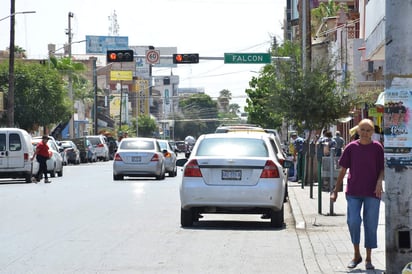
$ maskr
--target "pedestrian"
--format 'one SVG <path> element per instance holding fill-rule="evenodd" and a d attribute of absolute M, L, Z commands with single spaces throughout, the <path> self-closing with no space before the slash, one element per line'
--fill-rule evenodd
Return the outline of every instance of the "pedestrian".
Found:
<path fill-rule="evenodd" d="M 374 269 L 372 262 L 371 254 L 373 248 L 377 248 L 377 230 L 379 217 L 380 201 L 383 191 L 382 183 L 384 178 L 384 149 L 380 142 L 371 140 L 374 132 L 374 123 L 369 119 L 364 119 L 359 122 L 358 127 L 359 139 L 351 142 L 346 146 L 339 161 L 341 167 L 335 187 L 330 197 L 331 201 L 335 202 L 338 196 L 338 192 L 341 188 L 343 184 L 343 179 L 347 170 L 349 170 L 346 189 L 347 211 L 347 222 L 354 250 L 354 256 L 347 267 L 350 268 L 355 268 L 362 260 L 359 248 L 362 218 L 364 229 L 364 244 L 366 251 L 365 265 L 366 269 Z"/>
<path fill-rule="evenodd" d="M 340 157 L 342 153 L 342 150 L 345 144 L 345 142 L 343 138 L 341 136 L 340 131 L 336 131 L 333 139 L 335 143 L 336 147 L 335 148 L 335 155 L 336 157 Z"/>
<path fill-rule="evenodd" d="M 41 179 L 44 174 L 44 183 L 50 183 L 52 182 L 48 179 L 47 160 L 50 158 L 51 154 L 50 156 L 51 151 L 49 151 L 49 147 L 47 144 L 49 138 L 47 135 L 43 135 L 45 136 L 42 136 L 42 140 L 37 144 L 35 152 L 32 159 L 33 161 L 35 156 L 39 164 L 39 170 L 35 178 L 38 183 Z"/>
<path fill-rule="evenodd" d="M 305 141 L 302 137 L 298 137 L 297 133 L 295 132 L 291 134 L 291 136 L 294 148 L 293 161 L 296 162 L 296 166 L 295 173 L 296 173 L 294 182 L 298 182 L 299 180 L 303 180 L 303 176 L 304 172 L 303 173 L 304 167 L 304 152 L 303 154 L 304 149 L 304 145 Z"/>

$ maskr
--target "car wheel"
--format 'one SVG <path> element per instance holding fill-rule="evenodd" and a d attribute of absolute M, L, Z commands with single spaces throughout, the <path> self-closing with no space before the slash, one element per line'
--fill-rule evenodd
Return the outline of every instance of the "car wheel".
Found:
<path fill-rule="evenodd" d="M 284 209 L 283 204 L 281 210 L 277 211 L 273 210 L 271 212 L 271 220 L 270 222 L 272 227 L 279 228 L 283 227 L 284 223 Z"/>
<path fill-rule="evenodd" d="M 185 210 L 181 208 L 181 226 L 184 227 L 189 227 L 193 226 L 193 211 L 191 209 Z"/>
<path fill-rule="evenodd" d="M 117 181 L 118 180 L 123 180 L 124 178 L 124 176 L 122 175 L 114 175 L 113 173 L 113 180 Z"/>
<path fill-rule="evenodd" d="M 31 183 L 32 181 L 32 177 L 31 173 L 29 173 L 25 175 L 25 183 Z"/>
<path fill-rule="evenodd" d="M 177 174 L 177 167 L 175 167 L 174 170 L 168 173 L 169 175 L 169 177 L 175 177 Z"/>

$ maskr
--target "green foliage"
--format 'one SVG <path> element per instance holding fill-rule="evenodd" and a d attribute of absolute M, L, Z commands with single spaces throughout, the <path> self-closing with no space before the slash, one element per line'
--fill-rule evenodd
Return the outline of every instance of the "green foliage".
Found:
<path fill-rule="evenodd" d="M 132 129 L 135 133 L 136 131 L 136 122 L 138 125 L 138 133 L 139 137 L 153 137 L 154 133 L 158 132 L 157 131 L 157 128 L 156 121 L 153 119 L 148 115 L 140 115 L 139 114 L 138 119 L 133 118 L 132 121 Z"/>
<path fill-rule="evenodd" d="M 196 94 L 186 98 L 179 101 L 179 106 L 182 112 L 184 119 L 183 126 L 179 127 L 185 132 L 181 134 L 183 134 L 195 136 L 199 136 L 204 133 L 214 132 L 218 124 L 217 117 L 218 119 L 218 113 L 217 102 L 212 100 L 211 96 L 204 94 Z M 176 129 L 175 134 L 176 136 Z"/>
<path fill-rule="evenodd" d="M 39 126 L 47 126 L 58 122 L 62 120 L 66 120 L 70 115 L 71 103 L 64 88 L 64 83 L 58 73 L 54 70 L 42 65 L 34 63 L 25 63 L 16 61 L 15 66 L 15 94 L 14 98 L 15 104 L 15 125 L 30 131 L 35 129 Z M 0 65 L 0 86 L 4 91 L 8 91 L 8 64 L 5 62 Z"/>
<path fill-rule="evenodd" d="M 312 69 L 308 71 L 302 71 L 302 69 L 299 57 L 300 56 L 299 45 L 287 42 L 279 48 L 274 48 L 273 54 L 277 56 L 287 56 L 291 57 L 291 61 L 278 61 L 270 65 L 265 66 L 259 77 L 253 77 L 250 83 L 250 89 L 246 90 L 248 97 L 246 110 L 249 112 L 249 123 L 260 124 L 265 127 L 276 128 L 280 126 L 282 118 L 300 130 L 314 130 L 319 129 L 334 123 L 337 119 L 347 115 L 353 105 L 353 99 L 346 93 L 344 85 L 340 85 L 337 81 L 338 77 L 333 61 L 325 60 L 312 65 Z"/>

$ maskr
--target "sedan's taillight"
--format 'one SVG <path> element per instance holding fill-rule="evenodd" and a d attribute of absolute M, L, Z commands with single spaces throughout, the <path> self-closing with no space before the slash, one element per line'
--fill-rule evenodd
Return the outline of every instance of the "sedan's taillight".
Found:
<path fill-rule="evenodd" d="M 158 154 L 154 154 L 152 158 L 151 157 L 151 161 L 159 161 L 159 155 Z"/>
<path fill-rule="evenodd" d="M 116 153 L 114 157 L 114 161 L 123 161 L 121 157 L 120 158 L 120 154 Z"/>
<path fill-rule="evenodd" d="M 279 171 L 277 167 L 273 161 L 271 160 L 267 160 L 267 161 L 264 168 L 261 174 L 260 178 L 280 178 Z"/>
<path fill-rule="evenodd" d="M 184 171 L 184 177 L 202 177 L 202 174 L 197 162 L 198 161 L 193 159 L 188 163 L 187 164 Z"/>

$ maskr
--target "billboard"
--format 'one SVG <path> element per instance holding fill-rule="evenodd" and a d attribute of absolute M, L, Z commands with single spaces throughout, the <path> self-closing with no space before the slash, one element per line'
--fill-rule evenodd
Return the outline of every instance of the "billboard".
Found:
<path fill-rule="evenodd" d="M 384 103 L 383 126 L 385 156 L 388 167 L 401 166 L 408 166 L 412 165 L 412 118 L 411 114 L 412 106 L 412 90 L 406 89 L 386 89 L 384 95 Z"/>
<path fill-rule="evenodd" d="M 126 36 L 98 36 L 86 35 L 86 54 L 106 54 L 107 50 L 114 50 L 129 49 L 128 42 L 128 37 Z"/>

